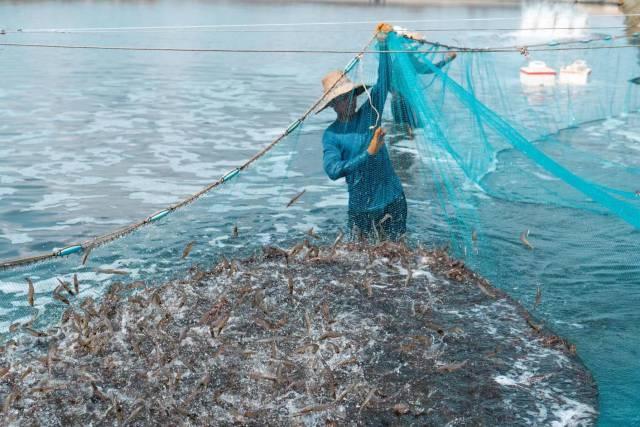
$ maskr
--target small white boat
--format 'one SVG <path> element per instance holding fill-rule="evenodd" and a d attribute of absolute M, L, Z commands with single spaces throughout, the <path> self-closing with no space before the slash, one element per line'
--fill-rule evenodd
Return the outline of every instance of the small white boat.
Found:
<path fill-rule="evenodd" d="M 561 84 L 569 84 L 582 85 L 587 84 L 589 76 L 592 70 L 587 66 L 586 61 L 582 60 L 577 60 L 570 64 L 565 67 L 561 68 L 559 79 Z"/>
<path fill-rule="evenodd" d="M 537 86 L 551 86 L 555 84 L 555 81 L 557 72 L 552 68 L 546 65 L 546 63 L 542 61 L 531 61 L 528 65 L 520 68 L 520 79 L 522 84 Z"/>

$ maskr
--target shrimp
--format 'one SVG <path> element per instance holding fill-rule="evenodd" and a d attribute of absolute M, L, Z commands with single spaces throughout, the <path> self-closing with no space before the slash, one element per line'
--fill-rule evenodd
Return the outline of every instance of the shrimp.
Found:
<path fill-rule="evenodd" d="M 298 201 L 304 194 L 306 191 L 306 189 L 303 189 L 302 191 L 297 194 L 290 200 L 286 206 L 288 208 Z"/>
<path fill-rule="evenodd" d="M 520 240 L 523 244 L 526 247 L 531 250 L 535 249 L 534 248 L 534 247 L 527 239 L 529 235 L 529 230 L 525 230 L 527 231 L 523 231 L 520 235 Z"/>
<path fill-rule="evenodd" d="M 35 292 L 34 288 L 33 283 L 30 278 L 26 278 L 26 279 L 28 283 L 28 301 L 29 305 L 33 307 L 34 305 L 34 294 Z"/>
<path fill-rule="evenodd" d="M 182 256 L 181 258 L 184 259 L 189 255 L 192 249 L 195 242 L 196 241 L 190 241 L 185 247 L 183 251 Z"/>

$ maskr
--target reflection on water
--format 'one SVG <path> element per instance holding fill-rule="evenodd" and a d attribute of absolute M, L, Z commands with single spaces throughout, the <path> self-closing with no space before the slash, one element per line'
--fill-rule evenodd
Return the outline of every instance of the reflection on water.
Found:
<path fill-rule="evenodd" d="M 639 45 L 640 47 L 640 39 L 639 35 L 640 29 L 640 16 L 625 16 L 625 33 L 627 36 L 630 44 Z M 636 0 L 625 1 L 621 6 L 623 13 L 627 15 L 640 15 L 640 2 Z M 640 85 L 640 76 L 631 79 L 632 83 Z M 640 62 L 640 49 L 637 54 L 639 64 Z"/>
<path fill-rule="evenodd" d="M 583 36 L 590 31 L 583 29 L 589 25 L 588 15 L 585 11 L 577 10 L 574 5 L 561 3 L 535 2 L 530 2 L 527 6 L 523 8 L 521 27 L 524 31 L 519 32 L 519 37 L 528 42 L 536 38 L 574 38 Z"/>

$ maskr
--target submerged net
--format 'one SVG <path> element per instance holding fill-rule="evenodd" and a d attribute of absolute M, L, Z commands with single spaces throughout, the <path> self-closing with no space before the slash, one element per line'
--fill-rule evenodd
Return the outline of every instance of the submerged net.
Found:
<path fill-rule="evenodd" d="M 638 239 L 640 232 L 639 136 L 633 131 L 638 122 L 638 86 L 629 81 L 640 74 L 635 58 L 625 47 L 627 40 L 608 37 L 519 49 L 489 50 L 460 50 L 452 62 L 447 48 L 392 32 L 380 47 L 385 53 L 369 52 L 350 63 L 345 74 L 356 90 L 343 92 L 340 100 L 350 112 L 335 122 L 327 111 L 294 123 L 280 141 L 248 167 L 226 176 L 219 186 L 183 208 L 162 212 L 136 231 L 117 233 L 110 242 L 92 241 L 68 256 L 56 256 L 0 272 L 3 311 L 2 330 L 21 330 L 23 324 L 43 330 L 57 320 L 66 304 L 60 302 L 60 280 L 72 283 L 75 274 L 84 297 L 100 298 L 113 280 L 159 283 L 181 277 L 196 265 L 206 267 L 219 259 L 251 255 L 264 246 L 294 248 L 301 237 L 332 243 L 336 236 L 370 241 L 406 239 L 410 246 L 446 247 L 452 255 L 521 301 L 553 330 L 573 340 L 600 387 L 602 412 L 611 420 L 635 420 L 633 390 L 640 388 L 637 357 L 640 319 L 638 314 L 640 271 Z M 388 128 L 386 142 L 374 156 L 366 152 L 377 127 Z M 505 370 L 500 387 L 524 387 L 518 379 L 536 372 L 509 374 Z M 28 304 L 26 276 L 35 284 L 35 309 Z M 531 61 L 543 61 L 556 71 L 574 65 L 555 76 Z M 343 78 L 330 89 L 334 91 L 349 82 Z"/>

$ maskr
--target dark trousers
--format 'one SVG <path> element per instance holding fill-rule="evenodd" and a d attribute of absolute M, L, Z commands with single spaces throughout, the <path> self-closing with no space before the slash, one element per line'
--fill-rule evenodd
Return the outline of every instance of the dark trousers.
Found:
<path fill-rule="evenodd" d="M 387 239 L 395 241 L 399 240 L 406 232 L 407 205 L 405 195 L 401 195 L 382 209 L 373 211 L 359 212 L 349 210 L 348 217 L 348 229 L 352 234 L 352 238 L 366 237 L 368 239 L 382 240 Z"/>

